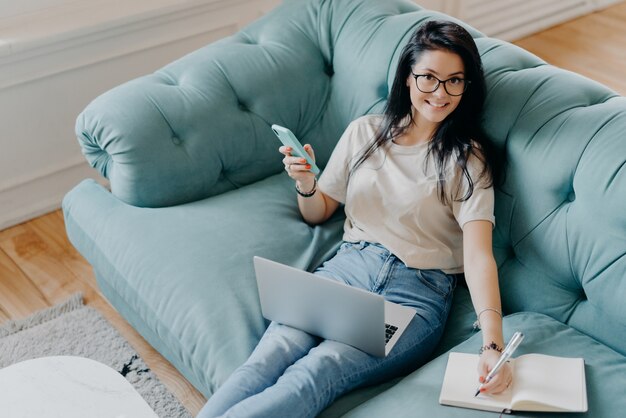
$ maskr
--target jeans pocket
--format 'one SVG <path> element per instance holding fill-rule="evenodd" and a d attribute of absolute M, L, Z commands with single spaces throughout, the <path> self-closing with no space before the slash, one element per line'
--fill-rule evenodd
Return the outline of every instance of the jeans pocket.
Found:
<path fill-rule="evenodd" d="M 348 251 L 353 248 L 354 248 L 354 243 L 344 241 L 339 247 L 337 251 L 337 254 L 343 253 Z"/>
<path fill-rule="evenodd" d="M 355 242 L 343 241 L 341 245 L 339 247 L 337 251 L 337 254 L 344 252 L 350 251 L 351 250 L 355 250 L 359 251 L 363 249 L 366 245 L 366 243 L 362 242 Z"/>
<path fill-rule="evenodd" d="M 451 275 L 446 274 L 440 270 L 431 269 L 429 270 L 416 270 L 416 275 L 421 282 L 430 289 L 446 299 L 451 294 L 454 289 L 455 283 L 455 277 Z"/>
<path fill-rule="evenodd" d="M 350 243 L 344 242 L 342 242 L 338 248 L 336 253 L 339 253 L 344 251 L 348 248 L 349 244 Z"/>

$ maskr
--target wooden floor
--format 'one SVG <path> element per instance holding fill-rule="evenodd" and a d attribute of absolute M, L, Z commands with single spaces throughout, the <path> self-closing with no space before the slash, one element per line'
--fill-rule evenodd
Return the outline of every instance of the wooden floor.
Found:
<path fill-rule="evenodd" d="M 66 237 L 62 214 L 57 211 L 52 213 L 0 232 L 0 323 L 10 319 L 25 317 L 40 309 L 59 303 L 75 292 L 82 291 L 87 304 L 99 310 L 135 348 L 150 367 L 195 416 L 205 399 L 163 358 L 143 340 L 105 300 L 99 292 L 90 265 L 77 253 Z M 536 54 L 548 62 L 577 72 L 607 85 L 622 95 L 626 94 L 626 1 L 605 10 L 583 17 L 520 40 L 516 44 Z"/>
<path fill-rule="evenodd" d="M 163 383 L 165 383 L 194 416 L 205 402 L 204 397 L 192 386 L 125 321 L 99 293 L 91 266 L 76 251 L 68 240 L 65 232 L 63 216 L 59 210 L 55 212 L 0 232 L 0 321 L 28 316 L 36 311 L 61 302 L 77 291 L 83 292 L 85 303 L 101 312 L 131 344 Z"/>
<path fill-rule="evenodd" d="M 549 63 L 578 73 L 595 80 L 611 88 L 621 95 L 626 96 L 626 3 L 624 1 L 598 12 L 590 14 L 525 38 L 519 40 L 514 43 L 540 57 Z"/>

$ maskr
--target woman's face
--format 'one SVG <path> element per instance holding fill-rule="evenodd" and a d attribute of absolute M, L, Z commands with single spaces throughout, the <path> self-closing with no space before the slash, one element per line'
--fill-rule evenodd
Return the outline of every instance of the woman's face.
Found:
<path fill-rule="evenodd" d="M 444 50 L 431 50 L 422 52 L 419 60 L 412 68 L 413 74 L 409 74 L 406 83 L 410 90 L 413 116 L 413 120 L 418 124 L 432 124 L 437 125 L 455 110 L 461 101 L 462 95 L 452 96 L 447 92 L 443 82 L 441 82 L 435 91 L 426 93 L 417 88 L 415 75 L 426 75 L 426 77 L 420 77 L 420 87 L 424 90 L 431 90 L 423 86 L 431 86 L 438 81 L 434 77 L 442 81 L 450 80 L 446 84 L 447 89 L 456 95 L 459 85 L 465 77 L 464 65 L 460 55 Z"/>

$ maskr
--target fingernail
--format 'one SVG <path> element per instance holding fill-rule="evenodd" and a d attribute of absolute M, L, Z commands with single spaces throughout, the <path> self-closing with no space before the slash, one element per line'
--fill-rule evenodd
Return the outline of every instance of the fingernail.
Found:
<path fill-rule="evenodd" d="M 479 382 L 482 383 L 486 380 L 485 379 L 484 376 L 480 376 L 479 378 Z"/>
<path fill-rule="evenodd" d="M 310 169 L 311 169 L 311 165 L 307 164 L 305 167 L 307 170 Z"/>
<path fill-rule="evenodd" d="M 480 391 L 482 393 L 483 393 L 487 390 L 485 388 L 481 388 Z"/>
<path fill-rule="evenodd" d="M 306 163 L 306 159 L 303 158 L 298 161 L 303 164 Z"/>

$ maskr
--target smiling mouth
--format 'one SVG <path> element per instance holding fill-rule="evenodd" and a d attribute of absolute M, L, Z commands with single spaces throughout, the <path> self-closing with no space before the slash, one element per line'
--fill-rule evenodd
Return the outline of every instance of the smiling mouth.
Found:
<path fill-rule="evenodd" d="M 426 99 L 426 103 L 431 106 L 435 108 L 440 109 L 447 107 L 449 103 L 444 103 L 440 104 L 432 103 L 427 100 Z"/>

